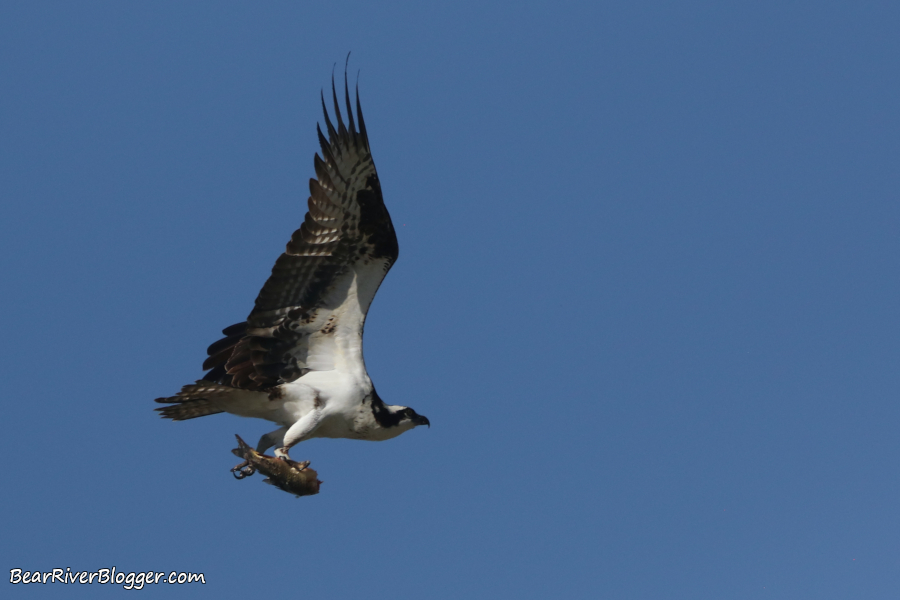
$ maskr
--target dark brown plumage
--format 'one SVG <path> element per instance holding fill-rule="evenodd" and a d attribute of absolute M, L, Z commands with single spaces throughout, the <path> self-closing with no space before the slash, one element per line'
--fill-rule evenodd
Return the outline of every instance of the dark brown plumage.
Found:
<path fill-rule="evenodd" d="M 398 244 L 391 220 L 383 201 L 381 188 L 372 158 L 358 94 L 356 98 L 357 128 L 350 102 L 345 75 L 345 101 L 348 123 L 344 123 L 333 81 L 332 90 L 337 129 L 331 121 L 322 94 L 322 103 L 328 139 L 317 126 L 321 154 L 314 157 L 316 179 L 310 179 L 308 209 L 304 222 L 293 234 L 284 252 L 276 261 L 269 278 L 263 286 L 246 321 L 222 330 L 225 337 L 210 345 L 203 369 L 208 371 L 205 380 L 248 390 L 266 390 L 283 383 L 295 380 L 309 370 L 296 350 L 312 332 L 308 328 L 314 321 L 317 310 L 323 307 L 333 286 L 355 264 L 387 258 L 384 275 L 398 256 Z"/>

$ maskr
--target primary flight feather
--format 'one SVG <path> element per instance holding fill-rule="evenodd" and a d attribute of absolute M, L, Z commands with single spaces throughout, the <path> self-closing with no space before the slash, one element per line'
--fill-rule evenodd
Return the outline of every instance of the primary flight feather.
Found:
<path fill-rule="evenodd" d="M 378 395 L 365 369 L 362 340 L 366 314 L 381 282 L 399 255 L 396 235 L 383 198 L 371 153 L 357 88 L 355 121 L 345 76 L 346 125 L 332 80 L 332 93 L 337 129 L 333 124 L 321 95 L 327 136 L 316 126 L 321 153 L 314 156 L 315 179 L 311 179 L 307 214 L 275 264 L 246 321 L 223 329 L 224 338 L 210 345 L 203 369 L 208 371 L 201 381 L 185 386 L 177 395 L 155 400 L 168 405 L 157 409 L 165 419 L 183 420 L 224 412 L 276 422 L 279 428 L 261 437 L 256 450 L 262 453 L 274 446 L 276 455 L 287 458 L 290 447 L 304 440 L 317 437 L 387 440 L 420 425 L 430 425 L 428 419 L 405 406 L 386 405 Z"/>

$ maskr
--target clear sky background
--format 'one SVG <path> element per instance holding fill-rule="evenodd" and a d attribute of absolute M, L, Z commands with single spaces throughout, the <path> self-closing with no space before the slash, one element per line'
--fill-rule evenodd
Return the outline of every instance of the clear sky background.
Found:
<path fill-rule="evenodd" d="M 900 589 L 900 203 L 900 6 L 895 2 L 628 2 L 29 2 L 0 4 L 0 251 L 3 398 L 0 568 L 203 572 L 206 586 L 151 586 L 139 593 L 159 597 L 405 598 L 894 599 Z M 385 443 L 314 439 L 294 449 L 294 458 L 311 460 L 325 483 L 319 496 L 296 499 L 254 479 L 232 480 L 234 433 L 253 441 L 273 426 L 224 414 L 177 424 L 157 418 L 152 400 L 200 377 L 205 350 L 222 328 L 245 318 L 276 257 L 303 218 L 320 114 L 319 93 L 350 51 L 387 205 L 399 232 L 400 256 L 373 305 L 366 328 L 366 363 L 382 398 L 428 415 L 433 425 Z M 119 586 L 11 586 L 3 574 L 2 595 L 75 598 L 119 595 Z"/>

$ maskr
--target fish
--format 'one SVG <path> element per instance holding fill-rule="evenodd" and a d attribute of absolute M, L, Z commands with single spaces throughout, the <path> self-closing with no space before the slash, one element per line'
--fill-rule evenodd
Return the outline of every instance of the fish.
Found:
<path fill-rule="evenodd" d="M 239 447 L 232 450 L 233 454 L 245 460 L 230 470 L 236 479 L 240 480 L 252 475 L 257 471 L 268 477 L 262 481 L 298 497 L 318 494 L 322 483 L 318 478 L 317 472 L 309 467 L 309 461 L 297 462 L 289 459 L 265 455 L 250 447 L 240 436 L 235 434 Z"/>

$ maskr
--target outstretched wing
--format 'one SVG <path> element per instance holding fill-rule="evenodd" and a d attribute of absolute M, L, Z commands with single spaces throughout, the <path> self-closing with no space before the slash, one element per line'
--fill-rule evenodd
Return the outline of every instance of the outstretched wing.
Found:
<path fill-rule="evenodd" d="M 285 252 L 277 260 L 246 322 L 223 329 L 225 337 L 210 346 L 203 369 L 212 369 L 203 379 L 245 389 L 262 390 L 297 379 L 310 370 L 334 369 L 334 332 L 339 327 L 345 302 L 358 302 L 363 318 L 379 285 L 398 256 L 398 244 L 390 217 L 384 204 L 377 174 L 371 155 L 357 89 L 356 102 L 358 129 L 353 116 L 345 73 L 346 126 L 343 120 L 333 81 L 332 90 L 337 129 L 332 124 L 322 94 L 322 102 L 328 138 L 317 128 L 322 157 L 316 154 L 314 160 L 316 179 L 310 179 L 309 209 L 300 228 L 294 232 Z"/>

